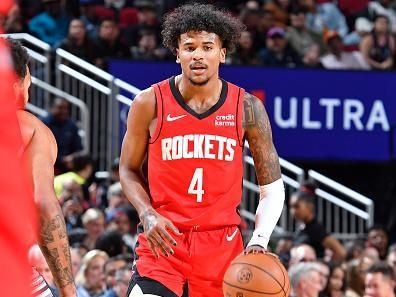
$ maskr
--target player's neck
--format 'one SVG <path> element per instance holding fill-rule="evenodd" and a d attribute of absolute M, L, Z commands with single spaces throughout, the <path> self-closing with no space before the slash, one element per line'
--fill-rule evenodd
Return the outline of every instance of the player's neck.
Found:
<path fill-rule="evenodd" d="M 204 85 L 194 85 L 188 78 L 183 75 L 178 75 L 175 80 L 176 85 L 184 99 L 187 100 L 193 99 L 203 101 L 213 99 L 214 94 L 216 94 L 221 91 L 221 87 L 222 83 L 218 76 L 212 78 Z"/>

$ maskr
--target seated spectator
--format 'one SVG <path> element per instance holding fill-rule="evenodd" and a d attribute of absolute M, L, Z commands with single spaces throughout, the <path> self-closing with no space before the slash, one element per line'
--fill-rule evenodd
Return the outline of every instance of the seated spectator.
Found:
<path fill-rule="evenodd" d="M 82 243 L 86 246 L 89 250 L 94 248 L 97 240 L 105 231 L 105 221 L 103 213 L 98 209 L 90 208 L 83 214 L 82 219 L 83 227 L 86 229 L 87 233 Z"/>
<path fill-rule="evenodd" d="M 329 267 L 330 268 L 329 275 L 329 280 L 326 287 L 324 291 L 324 296 L 329 297 L 341 297 L 345 296 L 346 288 L 346 277 L 345 272 L 342 267 L 341 265 L 330 264 Z"/>
<path fill-rule="evenodd" d="M 278 255 L 283 265 L 284 265 L 287 269 L 289 264 L 290 258 L 290 251 L 292 247 L 293 241 L 293 237 L 290 235 L 285 235 L 281 237 L 277 243 L 274 251 L 276 255 Z"/>
<path fill-rule="evenodd" d="M 374 264 L 369 268 L 365 277 L 365 297 L 395 297 L 396 280 L 395 279 L 394 273 L 392 269 L 387 263 L 383 262 L 379 262 Z"/>
<path fill-rule="evenodd" d="M 133 4 L 133 1 L 129 0 L 104 0 L 104 2 L 106 6 L 116 10 L 119 11 L 123 8 Z"/>
<path fill-rule="evenodd" d="M 155 32 L 150 30 L 142 30 L 139 37 L 138 46 L 132 46 L 131 48 L 132 58 L 136 60 L 164 60 L 169 56 L 169 52 L 164 48 L 159 46 L 158 43 L 157 37 Z"/>
<path fill-rule="evenodd" d="M 302 262 L 313 262 L 317 260 L 317 257 L 315 251 L 310 245 L 306 244 L 301 244 L 295 246 L 291 248 L 290 253 L 290 258 L 289 267 Z"/>
<path fill-rule="evenodd" d="M 309 47 L 310 48 L 314 44 L 322 45 L 321 39 L 321 35 L 318 34 L 306 28 L 305 21 L 305 12 L 301 9 L 295 9 L 291 11 L 290 16 L 291 26 L 287 30 L 287 37 L 290 44 L 297 53 L 302 57 Z"/>
<path fill-rule="evenodd" d="M 321 58 L 321 62 L 324 68 L 329 69 L 351 69 L 368 70 L 369 68 L 363 57 L 361 53 L 357 51 L 350 52 L 344 51 L 344 46 L 341 38 L 337 32 L 333 31 L 327 31 L 324 36 L 325 43 L 326 43 L 329 49 L 329 53 L 325 55 Z"/>
<path fill-rule="evenodd" d="M 286 38 L 284 29 L 278 27 L 274 27 L 269 30 L 267 34 L 267 48 L 262 50 L 260 53 L 260 57 L 262 62 L 265 66 L 280 66 L 293 68 L 301 64 L 301 61 L 298 55 L 294 50 L 289 44 Z"/>
<path fill-rule="evenodd" d="M 105 262 L 108 260 L 108 256 L 105 252 L 97 250 L 90 250 L 83 258 L 81 267 L 75 279 L 77 287 L 77 293 L 79 297 L 94 297 L 101 296 L 105 291 L 105 287 L 104 268 Z"/>
<path fill-rule="evenodd" d="M 115 283 L 113 287 L 104 293 L 103 297 L 122 297 L 126 296 L 128 290 L 130 278 L 131 278 L 131 270 L 125 269 L 121 269 L 116 271 L 115 276 Z"/>
<path fill-rule="evenodd" d="M 51 107 L 50 112 L 47 116 L 41 119 L 46 126 L 48 126 L 54 135 L 58 146 L 58 153 L 55 165 L 55 174 L 65 173 L 70 168 L 70 163 L 73 157 L 73 155 L 79 152 L 83 149 L 81 139 L 78 133 L 78 128 L 74 121 L 70 117 L 70 104 L 67 100 L 58 97 L 54 101 Z"/>
<path fill-rule="evenodd" d="M 121 39 L 119 30 L 114 20 L 109 19 L 102 22 L 100 26 L 99 33 L 98 37 L 94 40 L 95 44 L 95 50 L 97 58 L 95 62 L 96 66 L 105 69 L 107 68 L 107 60 L 111 58 L 129 58 L 130 54 L 127 46 Z"/>
<path fill-rule="evenodd" d="M 365 257 L 353 260 L 347 264 L 347 270 L 346 268 L 347 276 L 347 288 L 346 292 L 345 297 L 359 297 L 363 296 L 365 288 L 365 276 L 368 269 L 374 262 L 371 258 Z"/>
<path fill-rule="evenodd" d="M 305 50 L 302 61 L 305 67 L 310 68 L 323 68 L 323 66 L 320 60 L 320 49 L 319 45 L 315 44 L 313 44 Z"/>
<path fill-rule="evenodd" d="M 344 248 L 338 240 L 333 236 L 327 233 L 323 225 L 317 221 L 315 213 L 315 208 L 314 204 L 316 199 L 315 186 L 309 183 L 304 183 L 298 191 L 292 195 L 289 204 L 291 213 L 294 218 L 301 223 L 300 227 L 295 236 L 294 245 L 303 243 L 308 244 L 314 248 L 319 259 L 320 258 L 324 258 L 324 248 L 330 249 L 333 253 L 333 260 L 341 261 L 345 258 L 346 252 Z"/>
<path fill-rule="evenodd" d="M 104 271 L 106 282 L 107 289 L 108 288 L 112 288 L 116 285 L 116 281 L 115 277 L 116 273 L 118 270 L 127 269 L 127 257 L 124 255 L 117 255 L 119 256 L 110 257 L 106 262 L 104 267 Z"/>
<path fill-rule="evenodd" d="M 391 69 L 394 63 L 395 47 L 395 39 L 391 34 L 389 28 L 389 22 L 386 16 L 378 15 L 374 22 L 374 28 L 372 32 L 368 35 L 363 38 L 360 45 L 360 50 L 367 63 L 374 69 Z"/>
<path fill-rule="evenodd" d="M 52 291 L 56 293 L 55 297 L 60 295 L 57 292 L 56 286 L 50 269 L 46 261 L 44 256 L 41 251 L 40 247 L 36 244 L 29 249 L 28 256 L 29 264 L 36 269 L 39 274 L 41 274 L 49 286 Z"/>
<path fill-rule="evenodd" d="M 120 255 L 124 253 L 131 252 L 125 244 L 123 240 L 123 238 L 121 234 L 118 230 L 112 230 L 111 224 L 108 229 L 98 238 L 95 244 L 95 249 L 98 249 L 103 251 L 107 253 L 110 257 L 114 257 Z"/>
<path fill-rule="evenodd" d="M 321 289 L 320 272 L 320 266 L 316 263 L 299 263 L 289 268 L 289 275 L 292 292 L 291 291 L 291 296 L 296 297 L 319 297 L 319 293 Z"/>
<path fill-rule="evenodd" d="M 307 28 L 321 35 L 325 30 L 329 30 L 336 31 L 342 38 L 347 34 L 349 30 L 344 16 L 337 7 L 335 3 L 331 2 L 316 4 L 314 0 L 299 0 L 300 4 L 307 9 L 306 20 Z"/>
<path fill-rule="evenodd" d="M 350 241 L 345 243 L 344 246 L 346 249 L 347 254 L 346 255 L 345 261 L 349 262 L 349 261 L 360 258 L 363 254 L 365 244 L 363 239 L 357 239 L 356 240 Z"/>
<path fill-rule="evenodd" d="M 275 26 L 281 27 L 285 27 L 288 25 L 289 21 L 289 16 L 288 12 L 290 8 L 290 0 L 274 0 L 267 2 L 264 6 L 264 10 L 271 12 L 274 18 L 275 24 Z"/>
<path fill-rule="evenodd" d="M 43 41 L 53 46 L 57 44 L 63 40 L 67 35 L 68 28 L 69 24 L 69 17 L 65 14 L 60 0 L 42 0 L 44 7 L 45 11 L 34 17 L 30 20 L 29 25 L 29 31 Z"/>
<path fill-rule="evenodd" d="M 84 23 L 81 19 L 73 19 L 70 23 L 68 37 L 64 40 L 62 42 L 59 47 L 82 59 L 86 60 L 88 62 L 93 63 L 96 55 L 92 41 L 88 38 Z"/>
<path fill-rule="evenodd" d="M 378 252 L 380 260 L 385 260 L 387 255 L 389 240 L 389 238 L 387 230 L 382 226 L 378 225 L 375 225 L 370 228 L 369 227 L 368 234 L 366 244 L 366 246 L 375 248 Z"/>
<path fill-rule="evenodd" d="M 396 277 L 396 245 L 392 245 L 389 249 L 389 251 L 386 260 L 388 264 L 389 265 L 393 268 L 395 277 Z"/>
<path fill-rule="evenodd" d="M 73 278 L 75 278 L 80 268 L 81 268 L 81 264 L 82 256 L 81 256 L 78 248 L 72 247 L 70 250 L 71 259 L 72 269 Z"/>
<path fill-rule="evenodd" d="M 62 204 L 62 211 L 65 219 L 66 227 L 68 231 L 78 228 L 82 228 L 83 224 L 82 223 L 82 216 L 84 209 L 81 202 L 82 198 L 79 198 L 79 197 L 75 195 L 70 198 L 67 198 Z"/>
<path fill-rule="evenodd" d="M 271 28 L 275 26 L 275 21 L 273 15 L 270 11 L 262 10 L 264 11 L 260 11 L 260 17 L 257 26 L 254 31 L 247 30 L 252 33 L 254 47 L 258 49 L 265 48 L 266 46 L 266 39 L 267 33 Z"/>
<path fill-rule="evenodd" d="M 119 208 L 130 205 L 129 204 L 129 203 L 123 192 L 120 182 L 117 182 L 109 187 L 107 193 L 108 207 L 105 211 L 107 221 L 112 220 L 114 217 Z"/>
<path fill-rule="evenodd" d="M 373 28 L 373 24 L 367 19 L 362 17 L 360 17 L 356 19 L 355 24 L 355 30 L 347 35 L 343 38 L 343 41 L 346 46 L 359 46 L 361 39 L 370 34 Z"/>
<path fill-rule="evenodd" d="M 228 60 L 231 64 L 240 65 L 258 65 L 260 62 L 258 55 L 253 43 L 253 38 L 252 34 L 248 31 L 243 31 L 240 36 L 239 40 L 236 46 L 235 52 L 231 53 Z"/>
<path fill-rule="evenodd" d="M 27 29 L 23 20 L 21 13 L 21 9 L 19 4 L 14 4 L 8 13 L 8 14 L 5 20 L 4 26 L 4 31 L 7 33 L 23 33 L 27 31 Z"/>
<path fill-rule="evenodd" d="M 79 6 L 81 15 L 80 18 L 83 22 L 85 26 L 89 38 L 94 39 L 97 37 L 98 33 L 98 29 L 97 27 L 99 23 L 99 19 L 97 15 L 96 14 L 96 8 L 98 4 L 102 4 L 100 0 L 79 0 Z"/>
<path fill-rule="evenodd" d="M 368 3 L 368 6 L 366 11 L 361 14 L 363 16 L 368 18 L 369 20 L 374 21 L 377 16 L 381 15 L 386 17 L 389 21 L 389 28 L 392 33 L 396 33 L 396 14 L 395 10 L 391 7 L 394 1 L 390 0 L 373 0 Z"/>
<path fill-rule="evenodd" d="M 72 159 L 72 170 L 63 174 L 56 176 L 54 180 L 54 186 L 56 194 L 58 198 L 61 196 L 63 190 L 63 186 L 66 181 L 72 180 L 81 185 L 85 185 L 86 181 L 91 177 L 93 170 L 93 162 L 90 156 L 86 155 L 75 155 Z"/>
<path fill-rule="evenodd" d="M 137 238 L 137 226 L 139 222 L 139 218 L 137 213 L 135 209 L 130 206 L 123 207 L 118 209 L 115 213 L 113 219 L 113 223 L 115 224 L 114 228 L 119 231 L 122 235 L 123 240 L 127 247 L 132 250 L 134 249 L 136 244 Z"/>
<path fill-rule="evenodd" d="M 320 283 L 321 283 L 320 296 L 321 297 L 323 296 L 326 288 L 328 284 L 330 275 L 330 268 L 328 263 L 323 261 L 319 261 L 315 262 L 319 265 Z"/>

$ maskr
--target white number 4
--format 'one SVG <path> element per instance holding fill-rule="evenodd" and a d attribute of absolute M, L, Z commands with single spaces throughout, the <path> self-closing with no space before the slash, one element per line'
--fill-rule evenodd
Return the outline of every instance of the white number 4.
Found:
<path fill-rule="evenodd" d="M 202 202 L 203 194 L 204 194 L 203 185 L 203 168 L 196 168 L 196 169 L 190 183 L 188 190 L 188 194 L 196 195 L 197 197 L 197 202 Z"/>

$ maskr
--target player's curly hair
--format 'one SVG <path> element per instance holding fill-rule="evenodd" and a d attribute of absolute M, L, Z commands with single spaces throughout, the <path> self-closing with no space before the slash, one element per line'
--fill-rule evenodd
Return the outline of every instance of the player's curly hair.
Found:
<path fill-rule="evenodd" d="M 245 26 L 236 18 L 232 16 L 229 12 L 217 8 L 212 5 L 206 4 L 187 4 L 177 8 L 166 15 L 163 24 L 162 36 L 164 46 L 171 50 L 175 54 L 181 34 L 191 31 L 205 31 L 217 34 L 222 42 L 222 46 L 231 52 L 233 51 L 242 31 L 245 30 Z"/>
<path fill-rule="evenodd" d="M 8 44 L 10 51 L 15 72 L 19 79 L 23 79 L 26 77 L 27 73 L 27 66 L 29 62 L 29 55 L 25 47 L 23 47 L 21 43 L 17 40 L 11 38 L 7 38 L 6 40 Z"/>

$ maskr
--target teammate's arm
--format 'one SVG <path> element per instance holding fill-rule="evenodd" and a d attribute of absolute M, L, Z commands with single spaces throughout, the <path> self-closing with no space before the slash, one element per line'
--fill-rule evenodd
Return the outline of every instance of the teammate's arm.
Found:
<path fill-rule="evenodd" d="M 56 284 L 59 289 L 61 296 L 76 296 L 76 292 L 72 274 L 70 251 L 64 218 L 57 198 L 54 191 L 54 173 L 53 169 L 57 153 L 57 149 L 56 142 L 50 130 L 37 119 L 32 116 L 25 111 L 21 111 L 23 120 L 29 119 L 27 125 L 34 126 L 34 133 L 27 148 L 27 152 L 30 160 L 34 190 L 34 197 L 36 206 L 39 216 L 39 245 L 48 264 L 54 278 Z M 25 124 L 22 121 L 21 125 Z"/>
<path fill-rule="evenodd" d="M 333 255 L 332 256 L 332 260 L 342 262 L 345 258 L 347 253 L 345 248 L 344 247 L 334 236 L 330 235 L 327 235 L 322 242 L 323 246 L 328 249 L 332 251 Z"/>
<path fill-rule="evenodd" d="M 246 252 L 257 252 L 264 251 L 267 247 L 270 236 L 282 212 L 284 201 L 284 187 L 281 178 L 281 174 L 278 155 L 274 146 L 272 139 L 272 133 L 269 119 L 262 102 L 257 98 L 246 92 L 243 104 L 244 109 L 243 126 L 245 132 L 244 134 L 248 142 L 254 161 L 257 179 L 259 184 L 260 192 L 260 201 L 256 213 L 255 230 L 247 248 Z"/>
<path fill-rule="evenodd" d="M 148 186 L 142 171 L 142 166 L 146 156 L 150 132 L 149 128 L 152 121 L 156 117 L 155 112 L 155 97 L 153 88 L 144 91 L 135 97 L 130 109 L 127 122 L 127 130 L 123 141 L 120 160 L 120 178 L 124 193 L 128 199 L 136 209 L 139 215 L 149 245 L 153 253 L 158 257 L 157 249 L 159 249 L 167 256 L 174 253 L 170 245 L 176 245 L 175 241 L 167 230 L 171 230 L 178 235 L 179 232 L 172 222 L 157 213 L 153 208 L 151 204 Z"/>

